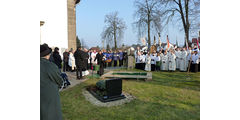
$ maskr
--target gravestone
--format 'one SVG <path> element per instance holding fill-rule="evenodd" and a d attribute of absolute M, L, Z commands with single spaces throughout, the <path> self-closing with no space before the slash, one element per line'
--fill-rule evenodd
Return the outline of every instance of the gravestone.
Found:
<path fill-rule="evenodd" d="M 128 49 L 128 54 L 127 52 L 128 58 L 128 63 L 127 61 L 128 65 L 127 63 L 128 67 L 126 68 L 130 69 L 133 69 L 135 67 L 134 60 L 135 62 L 134 54 L 134 50 L 135 52 L 134 47 L 133 49 L 132 47 Z"/>
<path fill-rule="evenodd" d="M 135 60 L 133 56 L 128 56 L 128 69 L 133 69 L 134 67 L 134 60 Z"/>

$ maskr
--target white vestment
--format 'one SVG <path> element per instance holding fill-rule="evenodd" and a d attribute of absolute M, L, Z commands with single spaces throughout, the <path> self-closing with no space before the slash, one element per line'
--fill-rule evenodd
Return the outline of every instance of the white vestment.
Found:
<path fill-rule="evenodd" d="M 94 61 L 96 57 L 97 53 L 96 51 L 96 53 L 92 52 L 91 55 L 92 61 L 91 59 L 92 64 L 97 64 L 97 58 L 96 61 Z"/>
<path fill-rule="evenodd" d="M 182 51 L 176 51 L 175 55 L 176 57 L 176 68 L 179 69 L 180 67 L 180 57 L 179 59 L 181 52 Z"/>
<path fill-rule="evenodd" d="M 185 51 L 181 51 L 180 58 L 179 56 L 180 60 L 180 69 L 179 67 L 180 71 L 187 71 L 187 64 L 186 66 L 187 62 L 186 63 L 187 59 L 187 52 Z"/>
<path fill-rule="evenodd" d="M 73 55 L 74 54 L 70 52 L 69 57 L 68 65 L 69 63 L 69 65 L 72 69 L 73 70 L 74 70 L 75 64 L 75 59 Z"/>
<path fill-rule="evenodd" d="M 193 54 L 192 56 L 192 60 L 194 64 L 199 64 L 199 55 L 197 54 Z"/>
<path fill-rule="evenodd" d="M 147 71 L 151 71 L 151 58 L 148 54 L 146 57 L 146 61 L 145 70 Z"/>
<path fill-rule="evenodd" d="M 161 61 L 162 60 L 161 66 L 161 70 L 168 70 L 168 55 L 162 55 Z"/>
<path fill-rule="evenodd" d="M 175 54 L 171 54 L 171 52 L 168 59 L 169 61 L 168 60 L 169 66 L 169 70 L 175 71 L 176 69 L 176 55 Z"/>

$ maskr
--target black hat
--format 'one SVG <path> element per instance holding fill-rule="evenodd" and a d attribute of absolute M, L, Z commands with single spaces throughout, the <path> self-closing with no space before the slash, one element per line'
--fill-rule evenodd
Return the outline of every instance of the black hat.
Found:
<path fill-rule="evenodd" d="M 48 47 L 49 46 L 45 43 L 42 45 L 40 45 L 40 57 L 43 57 L 51 53 L 52 51 L 52 49 Z"/>
<path fill-rule="evenodd" d="M 60 49 L 57 47 L 55 47 L 54 51 L 58 51 Z"/>

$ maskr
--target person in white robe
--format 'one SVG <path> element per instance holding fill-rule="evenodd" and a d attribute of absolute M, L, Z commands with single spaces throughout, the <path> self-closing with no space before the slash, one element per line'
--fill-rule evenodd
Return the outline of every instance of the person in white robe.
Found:
<path fill-rule="evenodd" d="M 180 67 L 180 55 L 181 53 L 180 48 L 177 48 L 175 52 L 176 60 L 176 69 L 178 70 Z"/>
<path fill-rule="evenodd" d="M 186 53 L 185 49 L 182 49 L 180 53 L 179 60 L 180 58 L 180 66 L 179 70 L 182 71 L 187 71 L 187 67 L 186 62 L 187 64 L 186 60 L 187 62 L 187 51 Z"/>
<path fill-rule="evenodd" d="M 91 53 L 91 62 L 93 65 L 96 65 L 97 64 L 97 60 L 94 59 L 96 58 L 97 53 L 96 50 L 93 50 L 93 52 Z M 94 60 L 95 60 L 95 61 Z"/>
<path fill-rule="evenodd" d="M 76 66 L 75 63 L 75 59 L 73 55 L 73 51 L 71 51 L 73 50 L 69 51 L 69 59 L 68 63 L 72 70 L 73 71 L 74 70 Z"/>
<path fill-rule="evenodd" d="M 175 71 L 176 69 L 176 56 L 173 50 L 170 50 L 169 58 L 168 59 L 169 67 L 169 71 Z"/>
<path fill-rule="evenodd" d="M 162 60 L 161 63 L 161 70 L 167 71 L 168 69 L 168 54 L 167 49 L 162 56 L 161 59 Z"/>
<path fill-rule="evenodd" d="M 151 59 L 150 54 L 149 52 L 146 56 L 146 60 L 145 71 L 151 71 Z"/>

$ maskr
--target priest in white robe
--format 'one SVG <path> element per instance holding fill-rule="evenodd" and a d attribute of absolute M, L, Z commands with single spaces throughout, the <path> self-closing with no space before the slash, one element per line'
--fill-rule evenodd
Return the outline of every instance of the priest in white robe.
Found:
<path fill-rule="evenodd" d="M 149 52 L 146 56 L 146 61 L 145 70 L 147 71 L 151 71 L 151 57 Z"/>
<path fill-rule="evenodd" d="M 175 71 L 176 69 L 176 55 L 175 55 L 173 50 L 171 50 L 169 56 L 168 60 L 169 66 L 169 71 Z"/>
<path fill-rule="evenodd" d="M 180 63 L 180 69 L 178 70 L 183 71 L 187 71 L 187 67 L 186 62 L 187 64 L 186 60 L 187 62 L 187 53 L 184 48 L 181 52 L 180 57 L 179 55 Z"/>
<path fill-rule="evenodd" d="M 161 59 L 162 60 L 161 63 L 161 70 L 166 71 L 168 70 L 168 56 L 167 49 L 162 56 Z"/>
<path fill-rule="evenodd" d="M 180 56 L 181 52 L 178 47 L 175 52 L 176 60 L 176 69 L 178 70 L 180 67 Z"/>

